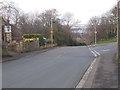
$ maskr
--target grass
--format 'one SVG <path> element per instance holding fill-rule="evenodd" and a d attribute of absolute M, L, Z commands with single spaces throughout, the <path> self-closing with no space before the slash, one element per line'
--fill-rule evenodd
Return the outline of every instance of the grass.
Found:
<path fill-rule="evenodd" d="M 116 58 L 117 62 L 120 63 L 120 58 Z"/>
<path fill-rule="evenodd" d="M 98 41 L 97 44 L 109 43 L 116 42 L 117 42 L 117 38 L 110 38 L 112 39 L 106 40 Z"/>
<path fill-rule="evenodd" d="M 11 56 L 6 49 L 2 48 L 0 48 L 0 54 L 4 57 L 11 57 Z"/>

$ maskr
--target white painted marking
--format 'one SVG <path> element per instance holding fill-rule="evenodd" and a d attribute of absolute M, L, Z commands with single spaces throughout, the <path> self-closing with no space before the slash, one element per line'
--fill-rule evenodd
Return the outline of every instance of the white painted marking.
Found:
<path fill-rule="evenodd" d="M 100 56 L 100 52 L 99 54 L 95 49 L 94 51 L 95 53 Z"/>
<path fill-rule="evenodd" d="M 96 58 L 97 56 L 97 55 L 90 47 L 89 50 L 93 53 Z"/>
<path fill-rule="evenodd" d="M 97 57 L 97 55 L 94 51 L 90 51 L 95 55 L 93 56 Z"/>
<path fill-rule="evenodd" d="M 86 71 L 84 75 L 77 86 L 75 87 L 78 88 L 82 88 L 84 85 L 89 75 L 89 74 L 91 71 L 97 60 L 96 57 L 93 62 L 91 64 L 87 71 Z"/>
<path fill-rule="evenodd" d="M 110 51 L 110 49 L 105 49 L 107 50 L 101 50 L 104 51 Z"/>

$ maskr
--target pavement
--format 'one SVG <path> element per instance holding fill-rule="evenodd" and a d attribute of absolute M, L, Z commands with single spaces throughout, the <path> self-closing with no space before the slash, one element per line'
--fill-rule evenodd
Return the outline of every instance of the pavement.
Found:
<path fill-rule="evenodd" d="M 72 46 L 74 47 L 59 47 L 54 49 L 48 50 L 49 51 L 43 53 L 39 53 L 36 55 L 28 56 L 20 58 L 16 60 L 5 62 L 3 63 L 2 67 L 3 73 L 2 72 L 2 77 L 3 85 L 2 83 L 3 88 L 75 88 L 79 81 L 82 77 L 89 66 L 94 59 L 95 58 L 94 56 L 86 46 L 81 47 L 81 46 L 76 47 Z"/>
<path fill-rule="evenodd" d="M 95 64 L 91 72 L 90 72 L 86 81 L 82 88 L 110 88 L 117 89 L 118 87 L 118 64 L 116 58 L 117 44 L 115 43 L 110 43 L 108 44 L 101 44 L 97 45 L 94 47 L 95 46 L 91 46 L 89 47 L 93 50 L 97 50 L 95 51 L 99 52 L 100 56 L 97 56 L 96 59 L 97 59 Z"/>

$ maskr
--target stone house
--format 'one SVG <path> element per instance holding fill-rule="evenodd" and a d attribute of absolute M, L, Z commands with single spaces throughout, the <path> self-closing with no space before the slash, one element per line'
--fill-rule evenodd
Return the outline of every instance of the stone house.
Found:
<path fill-rule="evenodd" d="M 18 28 L 13 25 L 8 23 L 9 22 L 3 19 L 2 20 L 3 23 L 2 28 L 2 40 L 7 43 L 11 43 L 13 40 L 17 41 L 22 40 L 22 34 Z"/>

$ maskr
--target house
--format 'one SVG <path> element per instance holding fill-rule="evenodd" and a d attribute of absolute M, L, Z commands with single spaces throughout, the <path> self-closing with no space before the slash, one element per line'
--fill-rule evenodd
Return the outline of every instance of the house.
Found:
<path fill-rule="evenodd" d="M 4 43 L 11 44 L 13 40 L 14 41 L 18 41 L 22 40 L 22 34 L 18 28 L 11 24 L 8 23 L 10 22 L 6 20 L 1 17 L 2 21 L 2 40 Z"/>
<path fill-rule="evenodd" d="M 2 17 L 0 15 L 0 42 L 2 42 Z"/>

